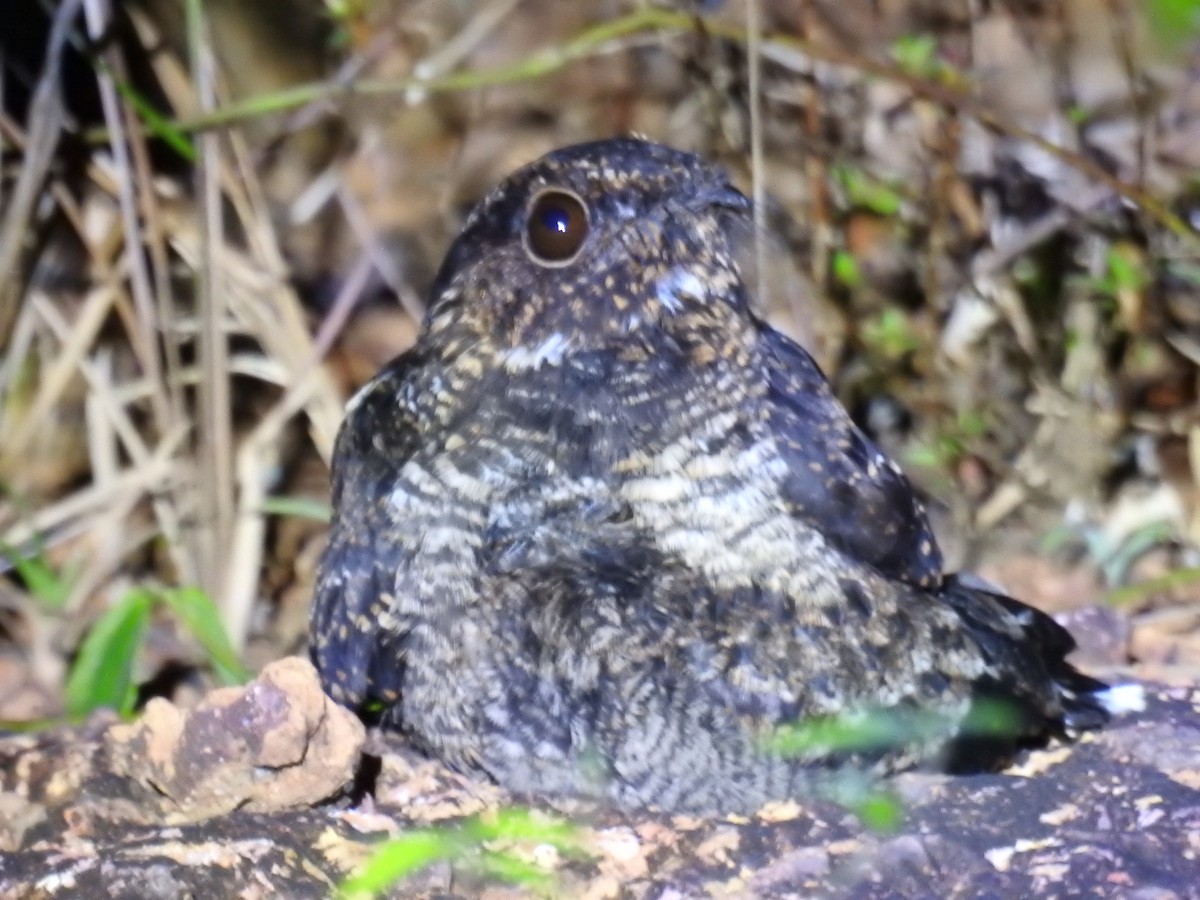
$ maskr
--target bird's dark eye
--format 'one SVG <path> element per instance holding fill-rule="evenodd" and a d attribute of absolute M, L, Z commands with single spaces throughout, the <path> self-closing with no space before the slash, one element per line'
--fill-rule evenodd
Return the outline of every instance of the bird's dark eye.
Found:
<path fill-rule="evenodd" d="M 547 189 L 536 197 L 529 210 L 525 234 L 527 250 L 536 261 L 544 265 L 563 265 L 575 258 L 588 233 L 589 224 L 586 207 L 577 195 L 561 189 Z"/>

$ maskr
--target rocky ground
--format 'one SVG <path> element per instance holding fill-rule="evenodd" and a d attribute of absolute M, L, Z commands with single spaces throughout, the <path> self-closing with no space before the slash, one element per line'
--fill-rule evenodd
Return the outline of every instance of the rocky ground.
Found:
<path fill-rule="evenodd" d="M 895 830 L 867 830 L 852 813 L 828 801 L 803 798 L 766 807 L 754 816 L 717 818 L 619 814 L 580 804 L 534 810 L 530 815 L 573 823 L 574 855 L 537 842 L 496 838 L 485 851 L 506 850 L 549 878 L 538 890 L 481 875 L 478 848 L 468 847 L 394 885 L 391 897 L 509 897 L 541 892 L 573 897 L 1134 897 L 1158 900 L 1200 897 L 1200 689 L 1150 684 L 1147 708 L 1075 743 L 1031 751 L 1004 773 L 966 777 L 911 773 L 893 780 L 903 815 Z M 466 779 L 406 749 L 398 739 L 367 735 L 358 720 L 326 700 L 307 661 L 292 657 L 270 665 L 252 685 L 215 692 L 188 712 L 157 701 L 132 725 L 99 715 L 84 726 L 0 741 L 0 897 L 324 897 L 363 862 L 382 839 L 433 827 L 449 832 L 523 803 L 493 787 Z"/>

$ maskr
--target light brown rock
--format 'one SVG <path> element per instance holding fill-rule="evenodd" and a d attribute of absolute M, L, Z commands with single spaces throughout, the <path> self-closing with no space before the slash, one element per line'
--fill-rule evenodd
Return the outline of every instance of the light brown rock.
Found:
<path fill-rule="evenodd" d="M 151 700 L 138 722 L 110 727 L 106 737 L 114 772 L 151 789 L 165 822 L 175 824 L 195 822 L 240 808 L 266 812 L 306 806 L 332 795 L 352 779 L 365 741 L 365 731 L 359 719 L 324 696 L 310 662 L 292 656 L 267 666 L 253 683 L 214 691 L 194 709 L 182 710 L 162 699 Z"/>

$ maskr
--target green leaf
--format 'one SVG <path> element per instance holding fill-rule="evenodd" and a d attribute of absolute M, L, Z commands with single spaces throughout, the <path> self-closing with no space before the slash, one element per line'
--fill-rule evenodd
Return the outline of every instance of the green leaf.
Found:
<path fill-rule="evenodd" d="M 960 734 L 978 736 L 1011 737 L 1019 734 L 1021 730 L 1022 715 L 1018 707 L 1012 702 L 997 698 L 975 700 L 959 727 Z"/>
<path fill-rule="evenodd" d="M 967 438 L 984 436 L 988 429 L 988 420 L 985 414 L 977 410 L 966 410 L 959 413 L 955 422 L 958 433 L 962 436 Z"/>
<path fill-rule="evenodd" d="M 228 638 L 215 604 L 203 590 L 195 587 L 181 587 L 163 592 L 162 599 L 178 619 L 198 641 L 210 659 L 219 678 L 224 684 L 242 684 L 253 676 L 242 664 Z"/>
<path fill-rule="evenodd" d="M 9 545 L 0 545 L 0 551 L 9 561 L 21 578 L 29 592 L 49 610 L 58 611 L 63 608 L 69 596 L 74 572 L 57 572 L 48 564 L 40 553 L 33 555 L 23 555 Z"/>
<path fill-rule="evenodd" d="M 949 737 L 956 733 L 989 736 L 994 735 L 1009 736 L 1018 732 L 1020 718 L 1015 708 L 1004 700 L 977 700 L 960 720 L 957 714 L 946 711 L 909 707 L 870 707 L 829 716 L 814 716 L 775 729 L 767 739 L 767 745 L 772 751 L 788 756 L 848 751 L 870 751 Z"/>
<path fill-rule="evenodd" d="M 882 217 L 888 218 L 898 215 L 902 208 L 903 198 L 900 192 L 879 179 L 871 177 L 855 166 L 841 165 L 834 169 L 834 177 L 845 192 L 850 204 L 870 211 Z"/>
<path fill-rule="evenodd" d="M 849 807 L 867 828 L 883 832 L 893 832 L 898 829 L 903 819 L 903 806 L 899 799 L 893 795 L 882 791 L 869 792 L 859 803 L 849 805 Z"/>
<path fill-rule="evenodd" d="M 400 880 L 435 862 L 461 852 L 462 844 L 458 836 L 442 830 L 419 830 L 402 835 L 381 845 L 359 871 L 340 886 L 339 895 L 345 897 L 372 896 L 387 889 Z"/>
<path fill-rule="evenodd" d="M 922 76 L 931 76 L 937 74 L 940 66 L 936 57 L 937 43 L 933 36 L 926 34 L 902 36 L 893 43 L 889 53 L 900 67 L 911 74 Z"/>
<path fill-rule="evenodd" d="M 1112 292 L 1123 291 L 1136 291 L 1146 286 L 1150 280 L 1142 259 L 1126 248 L 1117 246 L 1109 249 L 1106 258 L 1108 273 L 1107 282 Z"/>
<path fill-rule="evenodd" d="M 929 442 L 923 442 L 907 449 L 903 455 L 904 464 L 913 468 L 928 469 L 938 469 L 946 467 L 949 462 L 945 456 L 944 449 L 940 444 Z"/>
<path fill-rule="evenodd" d="M 575 852 L 578 848 L 578 829 L 569 823 L 549 818 L 543 814 L 524 808 L 502 809 L 493 817 L 472 819 L 465 826 L 466 833 L 475 841 L 482 842 L 501 839 L 526 841 L 549 844 L 564 852 Z"/>
<path fill-rule="evenodd" d="M 1129 605 L 1143 602 L 1155 595 L 1177 590 L 1191 588 L 1200 582 L 1200 567 L 1188 567 L 1173 570 L 1161 576 L 1112 590 L 1104 597 L 1107 603 L 1117 606 Z"/>
<path fill-rule="evenodd" d="M 778 728 L 769 740 L 770 747 L 776 752 L 789 756 L 846 751 L 856 751 L 895 746 L 905 742 L 907 729 L 897 716 L 886 710 L 871 711 L 810 718 Z"/>
<path fill-rule="evenodd" d="M 162 114 L 130 84 L 114 78 L 113 82 L 118 92 L 132 107 L 147 130 L 170 147 L 186 162 L 195 162 L 197 154 L 192 141 L 173 121 Z"/>
<path fill-rule="evenodd" d="M 9 734 L 32 734 L 67 724 L 71 721 L 62 717 L 48 717 L 39 719 L 17 720 L 0 719 L 0 733 Z"/>
<path fill-rule="evenodd" d="M 922 741 L 949 733 L 952 722 L 951 716 L 935 711 L 912 708 L 865 708 L 835 715 L 812 717 L 778 728 L 769 739 L 769 746 L 776 752 L 786 755 L 794 755 L 848 751 L 852 752 L 884 749 Z"/>
<path fill-rule="evenodd" d="M 1152 31 L 1158 41 L 1169 50 L 1177 50 L 1181 48 L 1200 33 L 1200 0 L 1148 0 L 1147 9 Z"/>
<path fill-rule="evenodd" d="M 1073 124 L 1078 125 L 1082 125 L 1086 124 L 1092 112 L 1085 107 L 1078 105 L 1072 105 L 1067 108 L 1066 113 L 1068 120 Z"/>
<path fill-rule="evenodd" d="M 472 817 L 456 826 L 411 831 L 381 845 L 360 870 L 342 884 L 338 895 L 345 897 L 371 896 L 389 888 L 402 879 L 435 862 L 445 859 L 464 862 L 492 876 L 534 888 L 547 888 L 554 880 L 540 869 L 505 851 L 485 849 L 478 857 L 472 855 L 476 849 L 495 841 L 516 841 L 552 845 L 564 854 L 579 854 L 578 827 L 523 808 L 500 810 L 494 815 Z"/>
<path fill-rule="evenodd" d="M 98 619 L 88 633 L 71 668 L 65 690 L 67 711 L 70 716 L 81 718 L 96 709 L 104 707 L 115 709 L 124 714 L 131 712 L 136 695 L 132 680 L 133 666 L 144 635 L 155 599 L 151 591 L 136 587 Z"/>
<path fill-rule="evenodd" d="M 329 522 L 332 514 L 331 508 L 328 503 L 301 497 L 274 496 L 265 498 L 260 507 L 261 512 L 268 515 L 289 516 L 323 522 Z"/>
<path fill-rule="evenodd" d="M 854 288 L 860 286 L 862 282 L 862 274 L 855 257 L 848 251 L 841 250 L 833 253 L 832 264 L 833 275 L 837 282 L 848 288 Z"/>
<path fill-rule="evenodd" d="M 860 332 L 867 347 L 888 359 L 898 359 L 920 347 L 920 340 L 908 316 L 900 310 L 891 307 L 884 310 L 876 317 L 864 323 Z"/>
<path fill-rule="evenodd" d="M 819 786 L 819 793 L 853 813 L 867 828 L 883 832 L 896 831 L 903 820 L 903 803 L 893 791 L 879 787 L 875 781 L 864 772 L 847 770 L 831 774 L 823 785 Z"/>

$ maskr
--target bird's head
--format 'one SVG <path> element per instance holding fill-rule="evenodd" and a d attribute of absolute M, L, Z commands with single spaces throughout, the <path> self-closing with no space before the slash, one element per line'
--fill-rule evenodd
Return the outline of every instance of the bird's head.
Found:
<path fill-rule="evenodd" d="M 464 328 L 493 347 L 506 368 L 527 369 L 556 364 L 569 354 L 600 349 L 632 351 L 664 338 L 682 345 L 712 346 L 712 334 L 741 331 L 751 321 L 737 253 L 750 229 L 750 202 L 730 184 L 727 174 L 696 156 L 645 140 L 626 138 L 581 144 L 557 150 L 511 175 L 475 206 L 436 278 L 425 329 L 434 340 L 441 331 L 461 345 Z"/>

